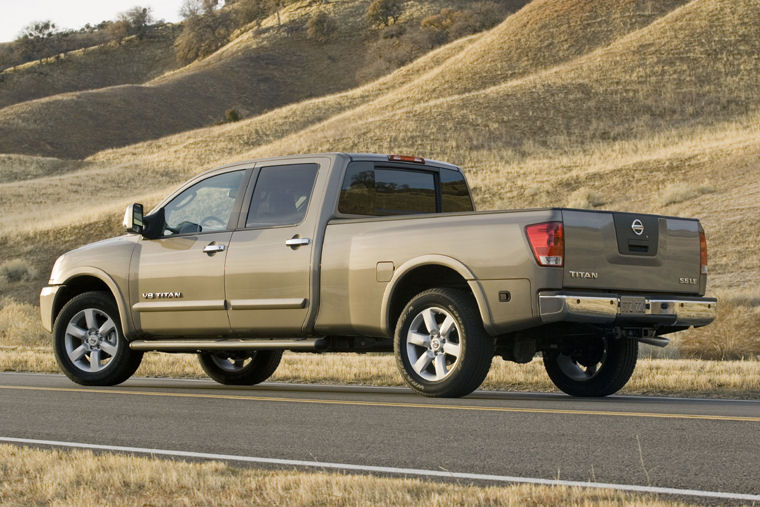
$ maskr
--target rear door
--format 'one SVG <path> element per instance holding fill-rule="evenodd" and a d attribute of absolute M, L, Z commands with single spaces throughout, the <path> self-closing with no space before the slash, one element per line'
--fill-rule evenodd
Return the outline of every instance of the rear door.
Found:
<path fill-rule="evenodd" d="M 326 159 L 321 162 L 291 162 L 255 168 L 255 180 L 249 205 L 241 217 L 242 227 L 233 234 L 226 262 L 225 281 L 229 320 L 232 328 L 236 333 L 257 336 L 296 336 L 301 334 L 313 302 L 310 294 L 315 275 L 311 265 L 315 248 L 321 248 L 316 232 L 319 223 L 321 199 L 314 197 L 316 184 L 327 177 L 330 162 Z"/>
<path fill-rule="evenodd" d="M 568 288 L 696 294 L 700 293 L 700 254 L 699 221 L 691 219 L 684 219 L 642 214 L 603 212 L 575 210 L 562 210 L 565 232 L 565 248 L 564 287 Z"/>

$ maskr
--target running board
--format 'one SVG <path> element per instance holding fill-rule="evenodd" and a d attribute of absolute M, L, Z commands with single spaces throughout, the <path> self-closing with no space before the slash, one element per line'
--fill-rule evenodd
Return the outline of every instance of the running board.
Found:
<path fill-rule="evenodd" d="M 638 340 L 639 342 L 647 344 L 654 346 L 661 347 L 661 348 L 666 346 L 670 343 L 669 339 L 662 337 L 639 337 Z"/>
<path fill-rule="evenodd" d="M 327 342 L 323 339 L 230 339 L 220 340 L 198 339 L 156 340 L 135 340 L 129 344 L 132 350 L 143 351 L 182 352 L 196 353 L 202 351 L 237 350 L 280 350 L 303 351 L 321 351 L 327 347 Z"/>

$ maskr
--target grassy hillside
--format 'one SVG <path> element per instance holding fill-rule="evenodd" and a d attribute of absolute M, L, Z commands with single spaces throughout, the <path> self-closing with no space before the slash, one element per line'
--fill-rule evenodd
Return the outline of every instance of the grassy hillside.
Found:
<path fill-rule="evenodd" d="M 100 139 L 121 139 L 119 129 L 111 133 L 99 119 L 90 127 L 106 134 L 75 149 L 91 156 L 80 162 L 36 157 L 0 159 L 0 247 L 12 258 L 28 259 L 33 270 L 44 274 L 56 255 L 70 246 L 96 239 L 116 230 L 122 205 L 135 200 L 150 204 L 190 174 L 229 161 L 264 155 L 326 151 L 407 152 L 454 162 L 465 167 L 480 209 L 569 205 L 700 217 L 707 231 L 710 253 L 710 291 L 718 290 L 726 301 L 717 324 L 690 334 L 681 347 L 710 347 L 712 357 L 741 357 L 743 350 L 760 354 L 760 299 L 756 286 L 760 269 L 750 253 L 757 249 L 756 233 L 760 224 L 760 5 L 756 0 L 708 0 L 676 1 L 536 0 L 488 32 L 454 42 L 373 83 L 327 96 L 329 85 L 311 90 L 321 95 L 303 101 L 299 83 L 272 91 L 281 81 L 258 82 L 270 95 L 252 97 L 250 104 L 268 103 L 268 113 L 250 106 L 245 120 L 232 124 L 188 130 L 192 118 L 226 108 L 211 90 L 231 90 L 227 98 L 241 92 L 227 79 L 232 67 L 244 78 L 246 62 L 277 50 L 278 32 L 271 27 L 255 37 L 249 32 L 211 57 L 122 94 L 143 93 L 145 104 L 159 112 L 178 106 L 163 92 L 191 90 L 204 105 L 197 111 L 178 111 L 176 134 L 155 139 L 173 120 L 150 126 L 130 119 L 146 142 L 95 152 Z M 42 100 L 60 103 L 100 104 L 116 118 L 124 118 L 114 109 L 135 107 L 131 101 L 118 102 L 110 89 L 93 92 L 97 99 L 81 94 Z M 33 302 L 40 279 L 1 286 L 0 293 Z M 319 55 L 295 76 L 310 76 L 309 83 L 320 83 L 318 69 L 333 76 L 329 58 Z M 339 64 L 349 69 L 361 56 L 340 53 L 340 43 L 318 49 L 303 40 L 304 56 L 319 51 L 341 56 Z M 39 127 L 12 126 L 5 110 L 0 110 L 0 132 L 12 132 L 16 139 L 41 132 Z M 361 2 L 335 2 L 329 7 L 357 13 Z M 31 172 L 3 168 L 23 161 Z M 299 15 L 304 6 L 294 6 L 284 17 Z M 60 136 L 61 126 L 51 125 L 50 134 Z M 44 136 L 35 140 L 38 147 L 51 141 Z M 293 103 L 273 109 L 278 100 Z M 61 139 L 50 150 L 60 150 Z M 123 132 L 124 143 L 133 134 Z M 75 116 L 76 125 L 87 123 Z"/>
<path fill-rule="evenodd" d="M 246 118 L 300 100 L 352 88 L 358 84 L 357 72 L 365 63 L 373 30 L 364 17 L 371 0 L 344 0 L 316 6 L 308 0 L 292 4 L 280 10 L 281 27 L 272 15 L 259 27 L 250 26 L 228 45 L 206 58 L 142 84 L 132 84 L 56 95 L 12 105 L 0 110 L 0 152 L 72 158 L 82 158 L 109 147 L 120 146 L 214 124 L 224 118 L 225 110 L 233 108 Z M 327 12 L 336 20 L 336 29 L 326 43 L 318 44 L 308 38 L 305 28 L 307 21 L 319 10 Z M 402 22 L 414 23 L 448 4 L 441 0 L 413 1 L 406 2 Z"/>
<path fill-rule="evenodd" d="M 170 25 L 165 25 L 151 32 L 150 36 L 141 40 L 134 36 L 119 43 L 115 42 L 69 52 L 54 58 L 45 59 L 41 62 L 35 61 L 0 71 L 0 109 L 18 103 L 67 92 L 96 89 L 114 85 L 134 83 L 143 83 L 176 68 L 177 63 L 172 46 L 178 27 Z"/>

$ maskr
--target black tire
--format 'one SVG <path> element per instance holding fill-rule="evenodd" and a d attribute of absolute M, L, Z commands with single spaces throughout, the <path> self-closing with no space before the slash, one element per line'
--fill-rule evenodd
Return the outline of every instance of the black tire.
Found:
<path fill-rule="evenodd" d="M 118 309 L 110 294 L 98 291 L 82 293 L 71 299 L 62 309 L 56 319 L 53 330 L 55 355 L 59 366 L 66 376 L 76 383 L 84 385 L 105 386 L 120 384 L 133 375 L 140 365 L 143 356 L 142 352 L 131 350 L 123 334 Z"/>
<path fill-rule="evenodd" d="M 480 386 L 488 373 L 493 355 L 493 339 L 485 332 L 476 304 L 471 295 L 459 290 L 438 288 L 425 291 L 417 295 L 407 304 L 398 320 L 394 337 L 394 352 L 398 369 L 408 385 L 422 395 L 432 397 L 459 397 L 469 394 Z M 437 323 L 429 325 L 437 329 L 430 330 L 425 319 L 432 317 Z M 454 327 L 448 326 L 448 333 L 444 328 L 450 315 Z M 418 344 L 415 335 L 427 340 L 424 345 Z M 430 362 L 424 365 L 428 357 Z"/>
<path fill-rule="evenodd" d="M 226 385 L 254 385 L 262 382 L 269 378 L 275 371 L 280 363 L 283 352 L 282 350 L 261 350 L 245 352 L 205 352 L 199 354 L 199 361 L 205 373 L 216 382 Z"/>
<path fill-rule="evenodd" d="M 549 350 L 543 352 L 543 361 L 546 370 L 553 383 L 562 391 L 572 396 L 591 397 L 599 397 L 613 394 L 619 390 L 628 382 L 635 368 L 638 354 L 638 341 L 631 339 L 609 339 L 601 338 L 589 338 L 585 343 L 563 350 Z"/>

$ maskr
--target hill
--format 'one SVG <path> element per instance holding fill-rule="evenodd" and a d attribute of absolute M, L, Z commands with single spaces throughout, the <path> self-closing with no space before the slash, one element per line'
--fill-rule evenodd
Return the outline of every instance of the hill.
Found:
<path fill-rule="evenodd" d="M 0 110 L 0 152 L 72 158 L 82 158 L 107 148 L 126 145 L 210 125 L 223 120 L 226 110 L 235 109 L 245 118 L 294 102 L 352 88 L 358 84 L 357 72 L 366 64 L 371 39 L 376 36 L 364 17 L 370 0 L 343 0 L 316 7 L 309 1 L 296 2 L 282 9 L 279 16 L 281 27 L 275 16 L 268 17 L 260 27 L 249 26 L 234 40 L 209 57 L 141 84 L 132 84 L 59 94 L 8 106 Z M 340 21 L 326 43 L 318 44 L 309 39 L 305 29 L 308 20 L 320 9 Z M 420 19 L 448 4 L 441 0 L 413 1 L 405 3 L 405 16 L 399 23 L 418 23 Z"/>
<path fill-rule="evenodd" d="M 35 61 L 0 71 L 0 109 L 18 103 L 67 92 L 96 89 L 114 85 L 146 82 L 176 68 L 177 64 L 172 45 L 178 30 L 178 26 L 164 25 L 152 31 L 149 37 L 142 39 L 132 36 L 119 43 L 114 42 L 68 52 L 41 61 Z"/>

